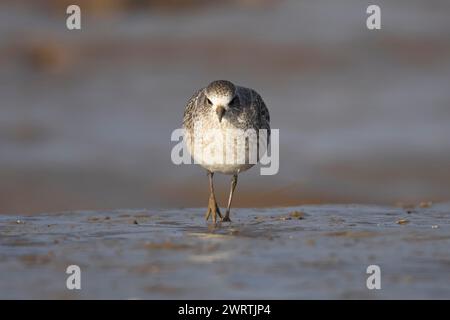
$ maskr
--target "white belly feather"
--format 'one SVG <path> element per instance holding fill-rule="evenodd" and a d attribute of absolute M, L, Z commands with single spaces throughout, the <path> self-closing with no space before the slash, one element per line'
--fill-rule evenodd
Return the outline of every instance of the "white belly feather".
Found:
<path fill-rule="evenodd" d="M 214 172 L 218 172 L 226 174 L 235 174 L 247 170 L 257 163 L 257 138 L 255 130 L 242 130 L 235 127 L 224 117 L 220 123 L 217 118 L 210 118 L 209 121 L 198 121 L 195 125 L 195 129 L 191 131 L 185 131 L 186 144 L 191 155 L 196 163 L 208 170 Z"/>

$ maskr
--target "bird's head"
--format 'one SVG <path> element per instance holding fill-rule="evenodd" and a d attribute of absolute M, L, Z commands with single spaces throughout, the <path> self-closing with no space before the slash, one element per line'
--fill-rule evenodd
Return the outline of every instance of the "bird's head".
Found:
<path fill-rule="evenodd" d="M 226 113 L 238 99 L 236 93 L 236 88 L 232 82 L 224 80 L 218 80 L 210 83 L 206 88 L 205 92 L 206 98 L 206 102 L 216 113 L 220 123 Z"/>

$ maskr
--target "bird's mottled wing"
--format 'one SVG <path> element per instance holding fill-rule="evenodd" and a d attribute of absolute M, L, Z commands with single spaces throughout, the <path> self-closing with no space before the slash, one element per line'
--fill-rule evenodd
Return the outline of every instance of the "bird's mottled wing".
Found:
<path fill-rule="evenodd" d="M 266 142 L 267 147 L 270 142 L 271 129 L 270 128 L 270 115 L 267 107 L 264 102 L 262 98 L 255 90 L 249 89 L 250 102 L 249 104 L 253 114 L 253 118 L 254 126 L 258 131 L 258 136 L 257 147 L 260 151 L 260 141 L 261 137 L 259 131 L 260 129 L 267 130 L 267 136 L 265 136 Z M 259 159 L 259 151 L 258 152 L 258 161 Z"/>
<path fill-rule="evenodd" d="M 259 117 L 260 129 L 264 129 L 268 130 L 268 134 L 270 137 L 270 115 L 267 107 L 265 103 L 260 95 L 254 91 L 254 102 L 253 102 L 258 111 Z"/>
<path fill-rule="evenodd" d="M 202 91 L 203 90 L 198 90 L 188 101 L 186 105 L 186 106 L 183 119 L 183 127 L 189 130 L 193 128 L 196 113 L 195 111 L 197 107 L 197 103 Z"/>

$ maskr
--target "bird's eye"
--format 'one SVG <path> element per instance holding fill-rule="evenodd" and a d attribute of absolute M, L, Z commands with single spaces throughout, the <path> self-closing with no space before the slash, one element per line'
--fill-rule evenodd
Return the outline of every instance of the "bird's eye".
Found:
<path fill-rule="evenodd" d="M 230 101 L 229 105 L 232 105 L 236 103 L 237 101 L 237 97 L 236 96 Z"/>
<path fill-rule="evenodd" d="M 210 105 L 212 105 L 212 101 L 211 100 L 207 98 L 207 103 Z"/>

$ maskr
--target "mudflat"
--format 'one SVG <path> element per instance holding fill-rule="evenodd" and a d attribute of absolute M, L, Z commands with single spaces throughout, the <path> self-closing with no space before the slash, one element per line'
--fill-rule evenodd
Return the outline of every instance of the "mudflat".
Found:
<path fill-rule="evenodd" d="M 74 299 L 91 298 L 150 299 L 256 299 L 347 298 L 351 299 L 450 298 L 450 203 L 405 208 L 397 207 L 362 205 L 321 205 L 279 208 L 237 209 L 233 211 L 233 222 L 214 225 L 203 221 L 204 208 L 100 211 L 81 211 L 35 215 L 31 216 L 0 215 L 0 298 L 51 298 Z M 70 265 L 79 265 L 81 272 L 81 290 L 68 290 L 66 268 Z M 381 271 L 381 290 L 369 290 L 365 284 L 369 276 L 366 272 L 369 265 L 378 265 Z"/>

